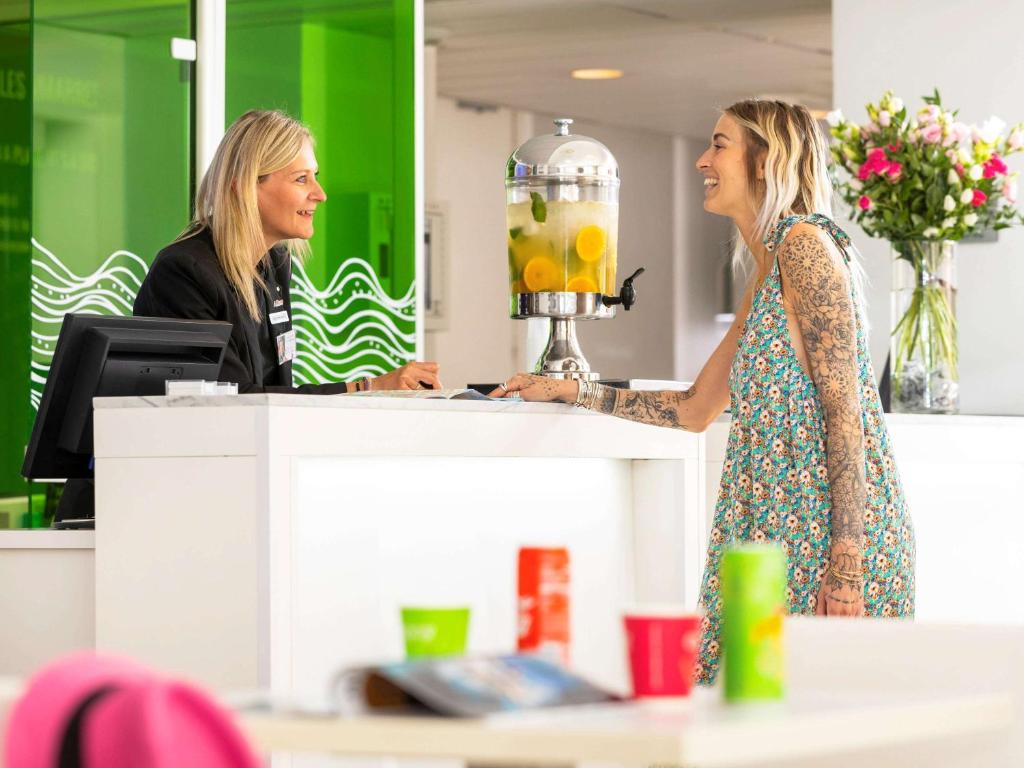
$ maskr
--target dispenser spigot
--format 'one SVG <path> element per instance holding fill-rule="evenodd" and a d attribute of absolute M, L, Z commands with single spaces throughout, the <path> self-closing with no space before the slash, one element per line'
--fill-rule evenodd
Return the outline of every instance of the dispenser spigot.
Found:
<path fill-rule="evenodd" d="M 641 267 L 635 271 L 632 275 L 624 280 L 623 284 L 618 296 L 611 296 L 603 295 L 601 298 L 604 305 L 611 306 L 621 304 L 626 311 L 630 310 L 631 306 L 635 304 L 637 299 L 637 295 L 636 290 L 633 284 L 634 279 L 644 272 L 645 268 Z"/>

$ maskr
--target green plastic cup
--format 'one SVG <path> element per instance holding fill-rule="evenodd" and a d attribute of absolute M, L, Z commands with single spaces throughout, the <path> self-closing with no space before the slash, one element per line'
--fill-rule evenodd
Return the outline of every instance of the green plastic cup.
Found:
<path fill-rule="evenodd" d="M 784 693 L 783 622 L 786 610 L 787 563 L 781 547 L 773 545 L 742 545 L 726 550 L 721 567 L 722 619 L 722 637 L 721 642 L 725 697 L 728 702 L 781 699 Z"/>
<path fill-rule="evenodd" d="M 467 640 L 470 611 L 469 607 L 436 608 L 418 607 L 402 607 L 401 614 L 407 659 L 461 655 L 465 653 Z"/>

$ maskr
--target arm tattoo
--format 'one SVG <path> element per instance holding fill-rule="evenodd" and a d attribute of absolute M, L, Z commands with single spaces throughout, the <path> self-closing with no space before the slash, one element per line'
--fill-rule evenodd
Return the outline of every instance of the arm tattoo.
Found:
<path fill-rule="evenodd" d="M 779 249 L 780 265 L 792 290 L 792 297 L 814 381 L 823 407 L 827 434 L 827 463 L 832 505 L 831 520 L 832 564 L 843 570 L 859 570 L 866 498 L 864 435 L 859 390 L 855 311 L 848 274 L 833 256 L 828 247 L 816 234 L 797 231 Z"/>
<path fill-rule="evenodd" d="M 685 430 L 689 428 L 682 422 L 679 408 L 680 404 L 697 393 L 695 387 L 682 391 L 639 391 L 615 388 L 604 385 L 598 385 L 598 392 L 595 402 L 595 410 L 625 419 L 663 427 L 673 427 Z"/>

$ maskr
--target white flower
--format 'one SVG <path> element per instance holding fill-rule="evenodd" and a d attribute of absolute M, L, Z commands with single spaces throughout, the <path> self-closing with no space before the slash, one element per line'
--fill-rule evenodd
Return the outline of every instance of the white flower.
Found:
<path fill-rule="evenodd" d="M 969 188 L 964 190 L 960 197 L 960 202 L 964 204 L 968 204 L 972 202 L 974 194 L 974 190 Z M 950 207 L 945 210 L 952 210 Z"/>
<path fill-rule="evenodd" d="M 849 182 L 849 187 L 855 191 L 859 191 L 863 188 L 863 184 L 859 179 L 855 178 L 851 178 Z"/>
<path fill-rule="evenodd" d="M 893 113 L 897 113 L 901 111 L 904 107 L 903 100 L 899 97 L 891 97 L 889 105 L 890 105 L 890 109 Z"/>
<path fill-rule="evenodd" d="M 930 227 L 923 230 L 922 236 L 926 239 L 934 239 L 938 237 L 939 233 L 939 229 L 935 227 Z"/>
<path fill-rule="evenodd" d="M 981 179 L 983 175 L 983 166 L 975 164 L 968 171 L 968 175 L 971 179 L 976 181 Z"/>
<path fill-rule="evenodd" d="M 891 123 L 891 116 L 890 112 L 886 110 L 879 111 L 878 120 L 879 126 L 885 127 L 889 127 Z"/>
<path fill-rule="evenodd" d="M 845 121 L 841 109 L 836 109 L 827 113 L 826 120 L 831 127 L 836 127 Z"/>
<path fill-rule="evenodd" d="M 1024 135 L 1018 126 L 1009 135 L 1007 144 L 1010 149 L 1015 150 L 1020 149 L 1024 144 Z"/>
<path fill-rule="evenodd" d="M 965 166 L 971 164 L 973 159 L 971 154 L 965 147 L 961 146 L 958 150 L 958 157 L 961 163 Z"/>
<path fill-rule="evenodd" d="M 949 186 L 958 186 L 960 183 L 960 179 L 959 175 L 956 170 L 951 168 L 948 173 L 947 178 L 947 182 Z"/>
<path fill-rule="evenodd" d="M 994 143 L 999 136 L 1006 127 L 1006 122 L 994 115 L 983 123 L 978 132 L 982 140 L 988 143 Z"/>
<path fill-rule="evenodd" d="M 967 227 L 973 227 L 977 223 L 978 219 L 978 215 L 974 213 L 970 213 L 964 216 L 964 222 Z"/>
<path fill-rule="evenodd" d="M 956 202 L 951 196 L 947 194 L 943 201 L 943 206 L 944 210 L 948 212 L 952 212 L 956 207 Z"/>
<path fill-rule="evenodd" d="M 952 229 L 956 224 L 956 217 L 947 217 L 942 221 L 941 226 L 942 229 Z"/>

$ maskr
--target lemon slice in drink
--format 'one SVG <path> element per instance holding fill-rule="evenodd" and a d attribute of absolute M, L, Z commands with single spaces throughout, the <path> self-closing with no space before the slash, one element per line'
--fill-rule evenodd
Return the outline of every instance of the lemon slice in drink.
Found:
<path fill-rule="evenodd" d="M 538 256 L 529 260 L 524 267 L 522 277 L 528 291 L 532 292 L 549 291 L 554 290 L 558 275 L 557 265 L 551 259 Z"/>
<path fill-rule="evenodd" d="M 586 262 L 594 262 L 604 254 L 607 243 L 606 233 L 602 228 L 596 225 L 587 225 L 580 229 L 576 239 L 576 250 L 580 259 Z"/>
<path fill-rule="evenodd" d="M 590 277 L 581 275 L 571 278 L 566 285 L 566 291 L 570 292 L 589 293 L 595 293 L 599 290 L 596 282 Z"/>

